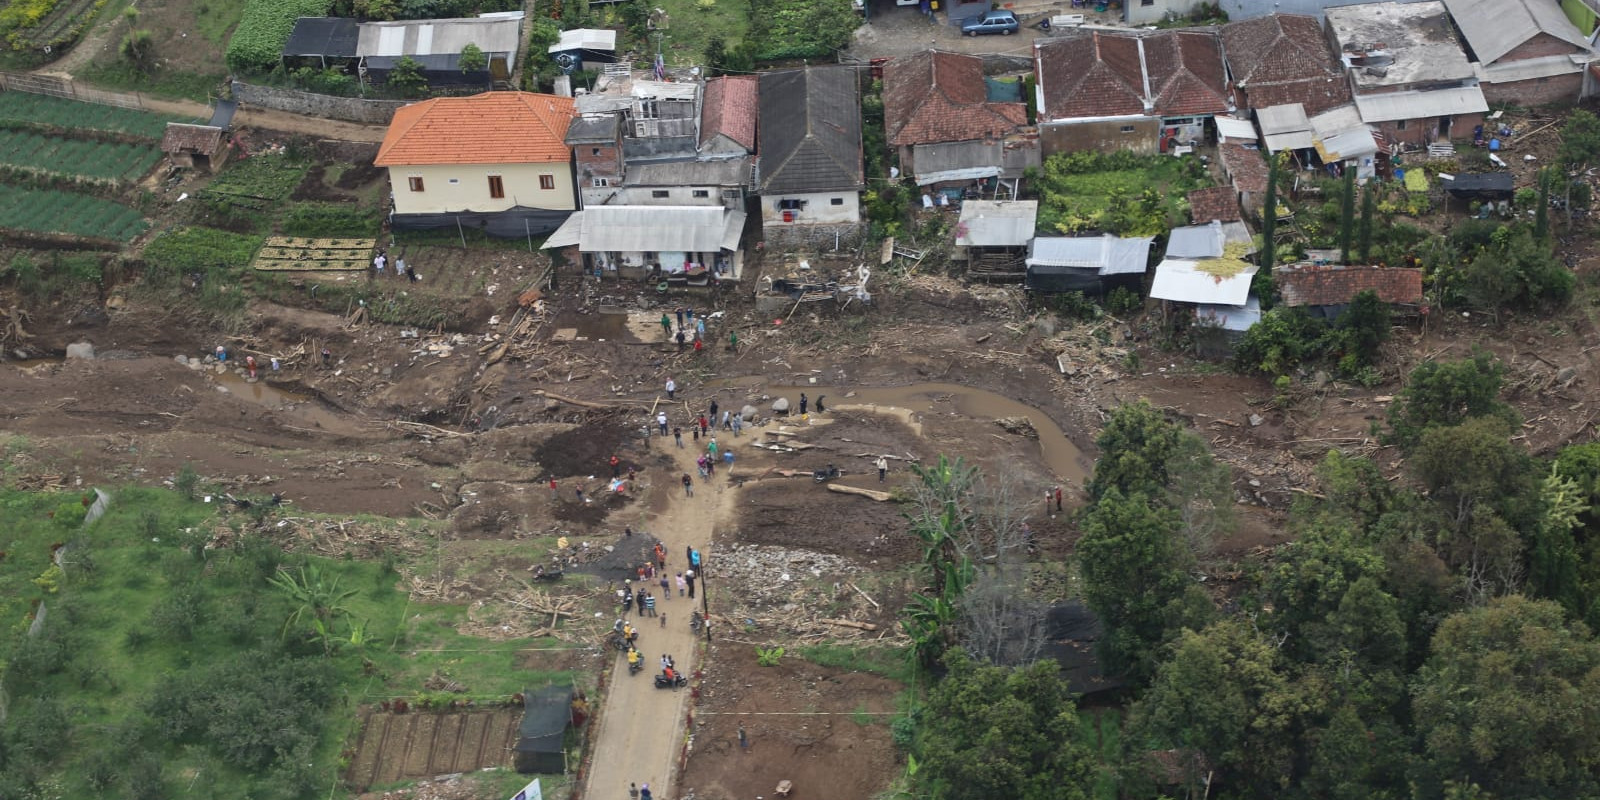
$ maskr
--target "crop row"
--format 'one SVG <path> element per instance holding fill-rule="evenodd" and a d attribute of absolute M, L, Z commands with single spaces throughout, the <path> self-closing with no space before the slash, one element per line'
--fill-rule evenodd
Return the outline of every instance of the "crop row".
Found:
<path fill-rule="evenodd" d="M 0 228 L 43 233 L 57 233 L 127 242 L 146 229 L 147 223 L 135 209 L 113 202 L 90 196 L 55 190 L 35 190 L 0 184 Z"/>
<path fill-rule="evenodd" d="M 162 137 L 167 123 L 171 121 L 195 122 L 187 119 L 112 106 L 94 104 L 42 95 L 11 91 L 0 93 L 0 122 L 10 122 L 46 125 L 68 130 L 88 130 L 120 133 L 156 140 Z"/>
<path fill-rule="evenodd" d="M 101 179 L 124 180 L 136 179 L 150 172 L 161 158 L 159 151 L 154 146 L 66 139 L 17 130 L 0 130 L 0 163 L 12 166 Z"/>

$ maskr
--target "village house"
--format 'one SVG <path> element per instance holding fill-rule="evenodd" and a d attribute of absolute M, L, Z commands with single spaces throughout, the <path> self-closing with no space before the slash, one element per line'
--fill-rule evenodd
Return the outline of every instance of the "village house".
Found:
<path fill-rule="evenodd" d="M 762 223 L 768 237 L 782 236 L 785 229 L 829 226 L 838 236 L 854 232 L 860 221 L 860 192 L 864 187 L 861 112 L 855 72 L 847 67 L 812 67 L 804 69 L 760 73 L 758 135 L 760 159 L 759 185 Z"/>
<path fill-rule="evenodd" d="M 1025 273 L 1024 255 L 1035 232 L 1038 208 L 1038 200 L 1001 201 L 972 199 L 962 203 L 955 231 L 956 259 L 966 259 L 968 277 L 992 280 L 1015 280 L 1023 278 Z"/>
<path fill-rule="evenodd" d="M 491 92 L 468 97 L 434 98 L 397 109 L 373 164 L 388 169 L 394 210 L 390 221 L 398 228 L 453 226 L 459 223 L 511 225 L 508 235 L 539 235 L 557 228 L 577 206 L 571 152 L 564 140 L 575 113 L 571 98 L 521 92 Z"/>
<path fill-rule="evenodd" d="M 1423 278 L 1421 269 L 1362 265 L 1299 263 L 1273 268 L 1273 281 L 1285 307 L 1304 308 L 1313 315 L 1328 319 L 1336 318 L 1361 291 L 1373 291 L 1381 302 L 1393 305 L 1420 306 L 1423 301 Z"/>
<path fill-rule="evenodd" d="M 608 29 L 580 29 L 562 30 L 557 42 L 547 47 L 547 51 L 553 61 L 565 73 L 585 69 L 602 69 L 604 64 L 617 63 L 616 47 L 617 31 Z"/>
<path fill-rule="evenodd" d="M 1314 115 L 1331 108 L 1350 103 L 1351 91 L 1341 63 L 1330 49 L 1320 21 L 1310 16 L 1275 14 L 1254 19 L 1234 22 L 1222 26 L 1221 34 L 1229 72 L 1242 108 L 1259 109 L 1297 103 L 1306 115 Z"/>
<path fill-rule="evenodd" d="M 1558 0 L 1444 0 L 1469 49 L 1477 77 L 1487 102 L 1530 106 L 1576 102 L 1584 92 L 1585 72 L 1596 55 L 1587 38 L 1564 12 Z"/>
<path fill-rule="evenodd" d="M 1192 310 L 1198 320 L 1209 322 L 1225 334 L 1216 341 L 1202 343 L 1201 349 L 1209 354 L 1225 353 L 1229 344 L 1258 320 L 1261 313 L 1258 299 L 1249 293 L 1259 266 L 1243 260 L 1255 251 L 1252 235 L 1244 223 L 1214 221 L 1207 224 L 1176 228 L 1170 232 L 1165 256 L 1157 266 L 1149 294 L 1150 298 L 1175 303 Z"/>
<path fill-rule="evenodd" d="M 179 123 L 173 122 L 166 125 L 160 149 L 173 166 L 199 169 L 209 172 L 220 168 L 227 158 L 230 140 L 222 126 Z"/>
<path fill-rule="evenodd" d="M 741 158 L 755 154 L 757 149 L 757 124 L 759 88 L 759 78 L 752 76 L 724 76 L 711 79 L 705 82 L 698 147 L 700 158 L 707 159 L 722 157 Z"/>
<path fill-rule="evenodd" d="M 1468 62 L 1445 6 L 1437 0 L 1410 3 L 1384 2 L 1329 8 L 1324 12 L 1330 39 L 1346 66 L 1356 107 L 1363 122 L 1373 127 L 1385 143 L 1404 143 L 1418 148 L 1454 138 L 1470 138 L 1488 108 L 1473 66 Z"/>
<path fill-rule="evenodd" d="M 1027 124 L 1026 107 L 1022 102 L 999 102 L 992 100 L 980 57 L 930 50 L 891 61 L 883 67 L 883 99 L 887 142 L 897 157 L 902 174 L 915 178 L 917 185 L 969 184 L 976 180 L 1000 177 L 1005 170 L 1005 137 Z"/>
<path fill-rule="evenodd" d="M 586 275 L 658 280 L 681 285 L 705 285 L 714 280 L 738 280 L 742 274 L 742 235 L 746 217 L 745 212 L 717 206 L 665 206 L 605 205 L 588 207 L 571 215 L 567 221 L 546 239 L 542 249 L 577 248 Z"/>
<path fill-rule="evenodd" d="M 1101 294 L 1119 285 L 1137 291 L 1148 268 L 1149 252 L 1154 237 L 1118 237 L 1107 234 L 1096 237 L 1035 237 L 1030 241 L 1025 262 L 1026 268 L 1025 289 L 1033 293 L 1082 292 L 1088 294 Z"/>
<path fill-rule="evenodd" d="M 1126 33 L 1095 30 L 1034 43 L 1034 61 L 1040 137 L 1044 157 L 1062 152 L 1127 150 L 1148 155 L 1199 142 L 1204 138 L 1206 120 L 1234 109 L 1234 100 L 1228 86 L 1219 37 L 1212 30 L 1168 30 L 1145 33 Z"/>
<path fill-rule="evenodd" d="M 350 68 L 364 81 L 381 84 L 403 57 L 416 62 L 430 86 L 474 86 L 486 88 L 509 80 L 521 39 L 522 11 L 485 14 L 474 18 L 360 22 L 346 18 L 324 17 L 299 17 L 281 55 L 287 68 L 313 63 L 323 69 L 337 66 Z M 469 44 L 477 46 L 485 56 L 484 68 L 464 72 L 460 67 L 460 52 Z"/>

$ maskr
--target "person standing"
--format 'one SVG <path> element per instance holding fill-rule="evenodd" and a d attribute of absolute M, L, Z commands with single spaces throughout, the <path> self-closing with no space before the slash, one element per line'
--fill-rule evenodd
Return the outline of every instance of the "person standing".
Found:
<path fill-rule="evenodd" d="M 671 430 L 675 440 L 676 447 L 681 449 L 683 446 L 681 436 L 681 427 L 675 427 Z"/>
<path fill-rule="evenodd" d="M 666 381 L 665 388 L 669 401 L 675 399 L 675 393 L 677 386 L 674 379 L 670 377 Z"/>
<path fill-rule="evenodd" d="M 654 553 L 659 568 L 663 570 L 665 569 L 666 554 L 662 545 L 658 542 L 654 547 Z"/>
<path fill-rule="evenodd" d="M 665 436 L 668 431 L 668 419 L 666 413 L 663 411 L 658 413 L 656 419 L 661 435 Z"/>
<path fill-rule="evenodd" d="M 815 411 L 820 414 L 825 412 L 824 399 L 826 395 L 819 395 L 815 402 Z"/>
<path fill-rule="evenodd" d="M 279 358 L 275 357 L 270 359 L 270 364 L 272 371 L 276 372 L 280 371 L 281 367 L 281 363 Z"/>
<path fill-rule="evenodd" d="M 651 593 L 646 592 L 644 595 L 645 610 L 648 616 L 654 617 L 656 616 L 655 599 Z"/>
<path fill-rule="evenodd" d="M 709 416 L 714 419 L 717 415 L 719 408 L 717 400 L 713 399 L 709 405 Z"/>
<path fill-rule="evenodd" d="M 629 796 L 631 800 L 638 800 L 640 795 L 639 790 L 636 783 L 630 783 Z"/>
<path fill-rule="evenodd" d="M 708 431 L 708 422 L 706 416 L 702 414 L 698 418 L 697 422 L 702 436 L 707 435 Z"/>
<path fill-rule="evenodd" d="M 677 326 L 681 329 L 684 325 L 684 310 L 682 307 L 678 307 L 675 311 L 676 312 Z"/>
<path fill-rule="evenodd" d="M 695 579 L 696 575 L 695 570 L 691 569 L 685 572 L 685 577 L 687 585 L 689 599 L 695 599 Z"/>
<path fill-rule="evenodd" d="M 255 380 L 257 376 L 257 364 L 254 355 L 249 355 L 246 359 L 245 364 L 250 379 Z"/>
<path fill-rule="evenodd" d="M 719 457 L 718 449 L 718 445 L 715 437 L 713 435 L 708 444 L 707 451 L 709 456 L 713 461 Z"/>
<path fill-rule="evenodd" d="M 409 265 L 405 265 L 403 271 L 410 283 L 416 283 L 420 281 L 420 277 L 412 266 Z"/>
<path fill-rule="evenodd" d="M 614 479 L 620 477 L 620 458 L 614 454 L 609 458 L 609 463 Z"/>
<path fill-rule="evenodd" d="M 663 571 L 659 580 L 659 584 L 664 601 L 670 601 L 671 595 L 671 578 Z"/>
<path fill-rule="evenodd" d="M 748 752 L 749 746 L 749 740 L 745 728 L 742 724 L 739 725 L 737 734 L 738 736 L 739 745 L 742 751 Z"/>
<path fill-rule="evenodd" d="M 1054 497 L 1056 506 L 1056 510 L 1058 513 L 1062 512 L 1063 498 L 1063 493 L 1061 485 L 1056 485 L 1054 492 Z"/>
<path fill-rule="evenodd" d="M 680 328 L 675 335 L 675 340 L 677 345 L 677 349 L 680 353 L 684 348 L 686 340 L 684 331 Z"/>
<path fill-rule="evenodd" d="M 331 365 L 331 351 L 325 347 L 320 352 L 322 363 L 325 368 Z"/>
<path fill-rule="evenodd" d="M 731 419 L 731 428 L 733 433 L 736 437 L 740 436 L 743 424 L 742 414 L 738 415 L 733 415 Z"/>
<path fill-rule="evenodd" d="M 688 473 L 683 473 L 681 481 L 684 488 L 686 497 L 691 498 L 694 496 L 693 491 L 693 480 Z"/>
<path fill-rule="evenodd" d="M 672 331 L 672 322 L 671 317 L 664 312 L 659 322 L 659 323 L 663 329 L 664 336 L 670 336 Z"/>
<path fill-rule="evenodd" d="M 879 478 L 880 483 L 885 482 L 888 465 L 888 459 L 881 454 L 875 463 Z"/>
<path fill-rule="evenodd" d="M 730 411 L 724 411 L 722 416 L 720 428 L 723 430 L 731 430 L 731 420 L 732 416 Z"/>
<path fill-rule="evenodd" d="M 374 272 L 375 276 L 381 278 L 385 272 L 386 257 L 383 251 L 380 250 L 375 256 L 373 260 Z"/>
<path fill-rule="evenodd" d="M 693 344 L 693 352 L 697 355 L 703 352 L 703 341 L 698 337 L 696 337 Z"/>
<path fill-rule="evenodd" d="M 808 400 L 807 395 L 803 392 L 800 394 L 798 406 L 800 415 L 803 416 L 807 413 Z"/>
<path fill-rule="evenodd" d="M 686 588 L 686 582 L 684 574 L 680 572 L 676 576 L 676 583 L 678 591 L 678 595 L 682 598 L 685 594 Z"/>
<path fill-rule="evenodd" d="M 729 343 L 730 341 L 730 350 L 735 353 L 737 353 L 738 338 L 736 332 L 730 332 Z"/>

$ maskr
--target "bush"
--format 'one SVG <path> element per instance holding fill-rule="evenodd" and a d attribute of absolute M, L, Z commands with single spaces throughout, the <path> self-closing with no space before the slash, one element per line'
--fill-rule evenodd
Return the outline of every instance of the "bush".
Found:
<path fill-rule="evenodd" d="M 282 225 L 283 233 L 289 236 L 321 238 L 367 237 L 376 235 L 381 223 L 379 213 L 376 209 L 365 209 L 351 204 L 301 203 L 291 207 Z"/>
<path fill-rule="evenodd" d="M 848 44 L 852 33 L 862 21 L 855 13 L 850 0 L 751 0 L 752 27 L 747 41 L 759 42 L 755 58 L 766 61 L 805 58 L 832 57 Z"/>
<path fill-rule="evenodd" d="M 235 72 L 249 74 L 270 72 L 279 62 L 283 49 L 299 17 L 318 17 L 327 15 L 330 4 L 329 0 L 246 0 L 242 18 L 228 44 L 225 57 L 226 65 Z"/>
<path fill-rule="evenodd" d="M 230 269 L 248 266 L 263 241 L 262 237 L 236 234 L 204 227 L 181 227 L 160 234 L 144 250 L 144 260 L 152 270 L 169 276 L 216 269 Z M 189 498 L 193 493 L 180 488 Z"/>

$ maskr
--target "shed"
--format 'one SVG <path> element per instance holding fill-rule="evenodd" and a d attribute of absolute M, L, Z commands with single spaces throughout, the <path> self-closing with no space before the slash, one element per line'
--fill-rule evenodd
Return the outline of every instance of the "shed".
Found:
<path fill-rule="evenodd" d="M 1499 200 L 1512 198 L 1515 190 L 1513 174 L 1507 172 L 1459 174 L 1447 178 L 1444 174 L 1439 175 L 1443 189 L 1454 197 L 1465 198 Z"/>
<path fill-rule="evenodd" d="M 329 60 L 354 59 L 357 55 L 359 25 L 355 19 L 335 17 L 301 17 L 296 20 L 293 30 L 281 53 L 284 58 L 296 58 L 317 59 L 323 69 L 327 69 Z"/>
<path fill-rule="evenodd" d="M 1324 164 L 1355 162 L 1358 178 L 1371 178 L 1376 170 L 1374 161 L 1379 149 L 1370 127 L 1362 121 L 1359 113 L 1354 105 L 1344 105 L 1314 116 L 1310 119 L 1313 136 L 1313 142 L 1319 158 Z"/>
<path fill-rule="evenodd" d="M 548 47 L 548 51 L 557 65 L 567 72 L 584 68 L 590 64 L 616 63 L 616 31 L 607 29 L 574 29 L 561 32 L 558 42 Z"/>
<path fill-rule="evenodd" d="M 1036 237 L 1030 243 L 1026 264 L 1027 270 L 1025 286 L 1028 291 L 1046 293 L 1069 292 L 1097 292 L 1107 288 L 1108 279 L 1114 279 L 1118 276 L 1142 276 L 1148 268 L 1149 250 L 1154 237 L 1121 238 L 1107 234 L 1097 237 Z"/>
<path fill-rule="evenodd" d="M 1220 140 L 1241 142 L 1248 141 L 1256 141 L 1258 137 L 1253 125 L 1247 120 L 1230 117 L 1216 116 L 1214 120 Z"/>
<path fill-rule="evenodd" d="M 1385 303 L 1403 305 L 1420 305 L 1423 300 L 1423 278 L 1421 269 L 1380 267 L 1376 266 L 1302 263 L 1274 268 L 1274 284 L 1281 293 L 1285 307 L 1306 307 L 1323 310 L 1323 316 L 1336 317 L 1361 291 L 1372 291 Z"/>
<path fill-rule="evenodd" d="M 970 200 L 964 202 L 956 229 L 955 244 L 966 251 L 969 275 L 993 279 L 1022 279 L 1026 273 L 1024 260 L 1025 248 L 1034 235 L 1038 206 L 1037 201 L 998 201 Z"/>
<path fill-rule="evenodd" d="M 1269 152 L 1274 153 L 1285 150 L 1309 149 L 1313 146 L 1312 126 L 1301 103 L 1292 103 L 1257 109 L 1255 113 L 1263 135 L 1263 143 Z"/>
<path fill-rule="evenodd" d="M 565 734 L 571 722 L 572 693 L 569 687 L 551 686 L 537 691 L 530 689 L 524 692 L 525 710 L 514 751 L 514 766 L 519 773 L 561 774 L 566 771 Z"/>
<path fill-rule="evenodd" d="M 1255 252 L 1253 238 L 1248 228 L 1241 222 L 1225 222 L 1214 220 L 1204 224 L 1175 228 L 1169 234 L 1165 257 L 1170 259 L 1218 258 L 1223 255 L 1227 244 L 1232 243 L 1245 245 L 1245 255 Z"/>
<path fill-rule="evenodd" d="M 420 64 L 430 83 L 476 85 L 488 79 L 508 81 L 513 60 L 520 44 L 522 13 L 475 18 L 371 22 L 360 24 L 356 52 L 361 59 L 363 69 L 382 78 L 403 58 L 409 57 Z M 468 44 L 476 45 L 487 59 L 486 69 L 481 72 L 463 73 L 459 67 L 460 52 Z"/>
<path fill-rule="evenodd" d="M 702 282 L 714 277 L 724 280 L 739 280 L 742 269 L 741 240 L 747 213 L 718 206 L 625 206 L 599 205 L 572 214 L 563 225 L 546 239 L 544 250 L 577 246 L 588 272 L 641 277 L 659 270 L 663 278 Z"/>
<path fill-rule="evenodd" d="M 1081 602 L 1071 601 L 1052 606 L 1046 613 L 1045 628 L 1046 641 L 1042 655 L 1056 661 L 1071 693 L 1085 696 L 1119 689 L 1127 684 L 1121 677 L 1107 673 L 1098 655 L 1097 642 L 1103 634 L 1103 627 L 1094 612 Z"/>
<path fill-rule="evenodd" d="M 209 170 L 219 167 L 225 158 L 227 151 L 223 144 L 224 132 L 222 127 L 179 123 L 168 123 L 161 144 L 161 149 L 171 163 L 176 166 Z"/>

